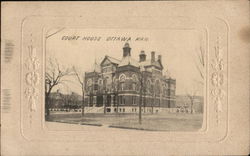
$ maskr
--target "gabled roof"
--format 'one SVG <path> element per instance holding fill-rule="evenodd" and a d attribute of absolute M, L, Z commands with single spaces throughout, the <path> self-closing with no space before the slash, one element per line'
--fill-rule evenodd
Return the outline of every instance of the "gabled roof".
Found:
<path fill-rule="evenodd" d="M 129 65 L 136 66 L 134 67 L 139 67 L 139 65 L 138 61 L 134 60 L 131 56 L 126 56 L 125 58 L 124 56 L 120 64 L 119 63 L 119 67 Z"/>
<path fill-rule="evenodd" d="M 163 67 L 160 61 L 156 61 L 152 63 L 153 65 L 162 69 L 163 69 Z"/>
<path fill-rule="evenodd" d="M 106 55 L 104 59 L 103 60 L 100 65 L 101 65 L 108 59 L 111 63 L 116 64 L 118 64 L 116 65 L 120 64 L 121 61 L 115 58 L 111 57 L 107 55 Z"/>
<path fill-rule="evenodd" d="M 140 67 L 141 66 L 145 66 L 143 67 L 148 66 L 152 66 L 153 65 L 162 69 L 163 69 L 163 67 L 160 61 L 151 62 L 151 60 L 145 60 L 147 61 L 139 62 Z"/>
<path fill-rule="evenodd" d="M 112 63 L 119 64 L 121 61 L 115 58 L 108 56 L 107 57 Z"/>

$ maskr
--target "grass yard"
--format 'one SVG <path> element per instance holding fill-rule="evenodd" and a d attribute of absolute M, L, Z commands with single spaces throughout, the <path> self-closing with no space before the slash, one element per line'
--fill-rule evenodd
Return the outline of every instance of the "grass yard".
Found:
<path fill-rule="evenodd" d="M 91 113 L 87 114 L 82 118 L 80 113 L 75 113 L 70 112 L 66 113 L 57 114 L 57 113 L 52 114 L 48 120 L 50 121 L 80 124 L 106 126 L 117 128 L 135 129 L 155 131 L 195 131 L 199 130 L 202 126 L 202 114 L 193 114 L 171 113 L 148 114 L 142 114 L 142 124 L 138 124 L 138 114 L 107 114 L 95 113 L 97 114 Z"/>

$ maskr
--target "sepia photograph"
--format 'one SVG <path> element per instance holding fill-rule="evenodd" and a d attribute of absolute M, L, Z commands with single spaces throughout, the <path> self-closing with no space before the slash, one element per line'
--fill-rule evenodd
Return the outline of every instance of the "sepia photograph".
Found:
<path fill-rule="evenodd" d="M 46 42 L 45 101 L 45 118 L 47 122 L 58 122 L 68 124 L 75 124 L 83 126 L 94 126 L 114 128 L 155 131 L 197 131 L 202 128 L 204 107 L 204 92 L 206 64 L 204 34 L 193 29 L 187 30 L 178 29 L 170 30 L 128 30 L 120 29 L 114 30 L 110 29 L 78 29 L 58 28 L 47 31 Z"/>
<path fill-rule="evenodd" d="M 178 155 L 249 155 L 249 120 L 249 62 L 250 29 L 249 20 L 249 1 L 173 1 L 98 1 L 30 2 L 1 2 L 1 126 L 1 140 L 0 155 L 7 156 L 155 156 Z"/>

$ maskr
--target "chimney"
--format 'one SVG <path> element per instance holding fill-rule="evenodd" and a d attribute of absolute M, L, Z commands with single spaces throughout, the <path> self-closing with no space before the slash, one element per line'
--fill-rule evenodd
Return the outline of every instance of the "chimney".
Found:
<path fill-rule="evenodd" d="M 162 56 L 160 55 L 158 55 L 158 61 L 162 62 L 160 61 L 162 61 Z"/>
<path fill-rule="evenodd" d="M 142 50 L 139 56 L 139 62 L 142 62 L 146 60 L 146 55 L 144 51 Z"/>
<path fill-rule="evenodd" d="M 153 50 L 151 53 L 151 62 L 155 62 L 155 52 Z"/>
<path fill-rule="evenodd" d="M 124 47 L 123 48 L 123 57 L 130 56 L 132 55 L 130 53 L 131 49 L 128 43 L 125 43 Z"/>

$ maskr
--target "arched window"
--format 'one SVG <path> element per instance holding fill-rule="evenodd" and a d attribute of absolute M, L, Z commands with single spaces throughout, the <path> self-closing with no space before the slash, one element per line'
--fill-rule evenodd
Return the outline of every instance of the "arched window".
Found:
<path fill-rule="evenodd" d="M 151 93 L 151 81 L 148 79 L 146 83 L 147 93 Z"/>
<path fill-rule="evenodd" d="M 117 80 L 114 76 L 112 84 L 112 88 L 115 90 L 117 90 L 118 84 Z"/>
<path fill-rule="evenodd" d="M 133 83 L 132 86 L 132 90 L 135 91 L 136 91 L 136 83 Z"/>
<path fill-rule="evenodd" d="M 121 74 L 119 77 L 119 81 L 123 82 L 127 79 L 126 78 L 125 74 Z"/>
<path fill-rule="evenodd" d="M 117 80 L 116 77 L 113 77 L 113 83 L 116 83 Z"/>
<path fill-rule="evenodd" d="M 155 91 L 155 94 L 158 95 L 160 94 L 161 90 L 161 85 L 159 80 L 156 80 L 155 83 L 155 89 L 154 87 Z"/>
<path fill-rule="evenodd" d="M 92 79 L 88 79 L 87 82 L 87 90 L 89 94 L 92 90 L 92 86 L 93 82 Z"/>
<path fill-rule="evenodd" d="M 167 91 L 166 82 L 162 82 L 164 83 L 162 86 L 162 90 L 163 96 L 167 96 Z"/>
<path fill-rule="evenodd" d="M 137 76 L 135 75 L 137 74 L 133 74 L 132 77 L 133 82 L 137 82 L 138 80 Z"/>
<path fill-rule="evenodd" d="M 122 82 L 121 85 L 121 90 L 123 91 L 125 89 L 124 82 Z"/>
<path fill-rule="evenodd" d="M 169 87 L 168 83 L 165 83 L 165 84 L 166 89 L 170 88 Z"/>
<path fill-rule="evenodd" d="M 102 85 L 103 84 L 103 80 L 101 79 L 99 79 L 98 82 L 99 85 Z"/>
<path fill-rule="evenodd" d="M 92 83 L 92 79 L 88 79 L 87 84 L 87 86 L 91 86 L 93 82 Z"/>

